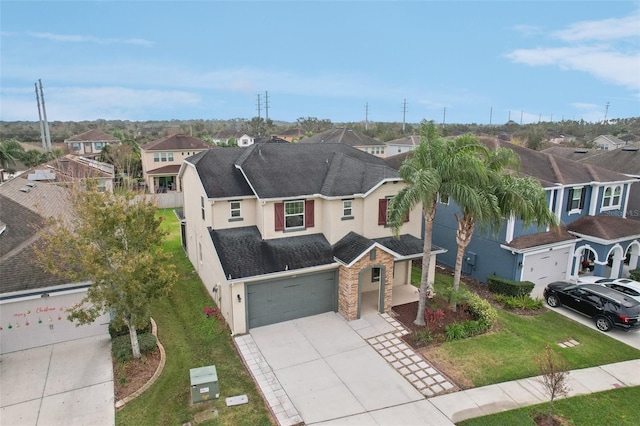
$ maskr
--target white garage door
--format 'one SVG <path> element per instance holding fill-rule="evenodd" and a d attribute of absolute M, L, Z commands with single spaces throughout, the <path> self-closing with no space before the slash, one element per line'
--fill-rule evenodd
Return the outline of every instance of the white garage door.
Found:
<path fill-rule="evenodd" d="M 545 285 L 551 282 L 567 279 L 568 274 L 567 269 L 570 253 L 570 247 L 541 252 L 533 254 L 525 254 L 524 258 L 522 276 L 521 280 L 526 281 L 530 281 L 536 284 L 536 286 Z"/>
<path fill-rule="evenodd" d="M 12 352 L 56 343 L 108 333 L 109 316 L 105 314 L 99 318 L 92 324 L 76 327 L 76 324 L 67 320 L 65 311 L 75 304 L 80 302 L 85 295 L 85 291 L 62 294 L 50 293 L 49 297 L 34 296 L 4 300 L 0 302 L 0 354 Z"/>

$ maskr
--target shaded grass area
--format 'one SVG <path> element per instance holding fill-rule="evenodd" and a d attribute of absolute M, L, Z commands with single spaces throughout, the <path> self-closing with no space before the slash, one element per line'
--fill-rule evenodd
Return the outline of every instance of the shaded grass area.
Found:
<path fill-rule="evenodd" d="M 163 249 L 173 254 L 180 277 L 170 296 L 155 302 L 152 308 L 152 315 L 158 326 L 158 337 L 166 349 L 167 360 L 164 370 L 157 382 L 148 390 L 116 414 L 116 424 L 121 425 L 179 425 L 193 420 L 194 414 L 206 408 L 217 408 L 218 418 L 198 424 L 211 425 L 273 425 L 268 411 L 251 378 L 234 347 L 228 327 L 214 318 L 207 318 L 204 312 L 204 306 L 215 307 L 214 303 L 206 291 L 181 247 L 180 238 L 180 225 L 172 210 L 167 209 L 160 212 L 165 218 L 164 225 L 170 232 Z M 190 402 L 190 369 L 210 365 L 216 365 L 221 399 L 192 406 Z M 246 394 L 249 400 L 248 404 L 226 408 L 225 397 Z"/>
<path fill-rule="evenodd" d="M 640 405 L 636 402 L 640 400 L 640 387 L 631 387 L 618 389 L 554 401 L 554 413 L 570 420 L 573 425 L 592 426 L 610 425 L 629 426 L 638 425 L 640 417 Z M 537 425 L 533 420 L 533 413 L 548 412 L 548 403 L 532 406 L 468 420 L 456 424 L 460 426 L 496 426 L 511 425 L 533 426 Z"/>
<path fill-rule="evenodd" d="M 640 358 L 640 351 L 597 331 L 584 326 L 555 312 L 546 310 L 541 314 L 530 316 L 520 316 L 498 308 L 498 323 L 491 332 L 471 338 L 443 343 L 441 345 L 429 348 L 424 353 L 428 359 L 457 369 L 455 376 L 470 380 L 473 386 L 482 386 L 540 375 L 535 360 L 536 355 L 544 352 L 546 344 L 565 359 L 570 369 L 578 369 Z M 447 287 L 451 288 L 452 277 L 442 274 L 436 274 L 436 293 L 445 294 Z M 580 345 L 570 348 L 560 348 L 557 344 L 571 339 L 578 341 Z M 413 273 L 419 275 L 419 270 Z"/>

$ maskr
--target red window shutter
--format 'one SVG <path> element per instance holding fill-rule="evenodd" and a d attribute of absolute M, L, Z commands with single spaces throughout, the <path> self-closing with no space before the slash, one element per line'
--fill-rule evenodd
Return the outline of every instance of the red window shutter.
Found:
<path fill-rule="evenodd" d="M 408 211 L 404 219 L 404 222 L 409 222 L 410 211 Z"/>
<path fill-rule="evenodd" d="M 378 225 L 386 225 L 387 223 L 387 219 L 386 215 L 387 211 L 387 206 L 388 200 L 385 198 L 379 200 L 378 223 Z"/>
<path fill-rule="evenodd" d="M 314 200 L 305 200 L 305 227 L 310 228 L 310 227 L 314 227 Z"/>
<path fill-rule="evenodd" d="M 276 203 L 274 205 L 275 227 L 275 231 L 283 231 L 284 229 L 284 203 Z"/>

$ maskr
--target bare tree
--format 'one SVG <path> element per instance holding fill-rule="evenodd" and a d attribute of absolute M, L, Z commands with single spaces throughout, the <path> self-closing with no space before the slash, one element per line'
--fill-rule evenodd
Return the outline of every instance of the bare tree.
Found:
<path fill-rule="evenodd" d="M 550 398 L 548 417 L 553 418 L 553 405 L 554 401 L 557 397 L 566 396 L 570 390 L 568 383 L 569 369 L 565 360 L 551 349 L 549 345 L 546 345 L 544 353 L 541 354 L 535 359 L 541 373 L 540 381 L 544 387 L 544 391 Z"/>

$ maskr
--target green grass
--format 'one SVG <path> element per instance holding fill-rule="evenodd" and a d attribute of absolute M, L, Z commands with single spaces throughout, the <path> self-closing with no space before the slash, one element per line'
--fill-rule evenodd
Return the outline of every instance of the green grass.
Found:
<path fill-rule="evenodd" d="M 540 375 L 534 359 L 549 345 L 566 360 L 570 369 L 578 369 L 640 358 L 640 351 L 599 332 L 584 326 L 552 311 L 532 316 L 520 316 L 498 309 L 498 323 L 494 331 L 472 338 L 444 343 L 429 350 L 428 356 L 435 360 L 446 360 L 448 364 L 454 366 L 462 376 L 470 379 L 474 386 L 482 386 Z M 437 273 L 435 285 L 437 294 L 445 294 L 446 288 L 451 286 L 452 277 Z M 570 348 L 561 348 L 556 344 L 570 339 L 578 341 L 580 345 Z M 411 273 L 419 275 L 419 270 Z"/>
<path fill-rule="evenodd" d="M 256 387 L 235 349 L 227 327 L 204 315 L 204 306 L 215 306 L 183 251 L 180 242 L 180 225 L 171 209 L 160 211 L 166 218 L 164 225 L 170 233 L 164 246 L 165 251 L 172 253 L 181 278 L 169 297 L 155 302 L 152 308 L 152 315 L 158 326 L 158 336 L 165 348 L 167 356 L 166 365 L 158 381 L 148 390 L 116 414 L 116 424 L 121 425 L 179 425 L 192 420 L 195 413 L 212 404 L 219 411 L 219 418 L 201 424 L 210 425 L 272 425 L 270 415 Z M 208 365 L 216 365 L 221 398 L 210 403 L 190 405 L 190 384 L 189 369 Z M 225 398 L 241 394 L 248 394 L 249 404 L 226 408 Z"/>
<path fill-rule="evenodd" d="M 554 414 L 560 415 L 570 420 L 571 424 L 585 426 L 598 426 L 605 425 L 630 426 L 638 424 L 640 417 L 640 405 L 636 402 L 640 400 L 640 387 L 631 387 L 618 389 L 554 401 Z M 458 426 L 502 426 L 507 425 L 536 426 L 532 418 L 532 413 L 547 412 L 549 403 L 546 403 L 487 416 L 471 419 L 457 423 Z"/>

